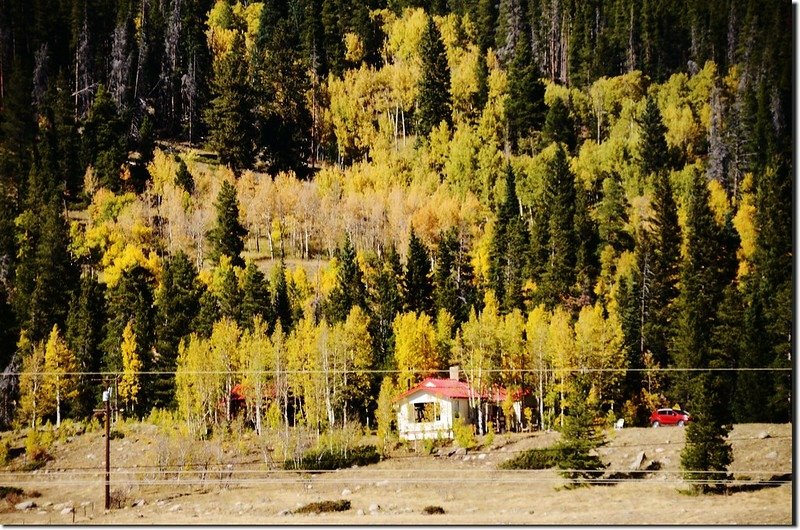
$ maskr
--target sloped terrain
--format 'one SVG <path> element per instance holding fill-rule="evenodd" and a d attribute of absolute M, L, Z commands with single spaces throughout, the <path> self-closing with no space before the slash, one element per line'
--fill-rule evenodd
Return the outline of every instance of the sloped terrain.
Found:
<path fill-rule="evenodd" d="M 542 432 L 496 436 L 491 447 L 464 453 L 449 445 L 424 457 L 409 447 L 397 449 L 390 458 L 375 465 L 331 472 L 301 473 L 268 470 L 261 451 L 251 437 L 232 443 L 182 443 L 179 435 L 167 436 L 152 425 L 128 424 L 123 439 L 112 440 L 112 497 L 121 508 L 103 511 L 103 437 L 98 431 L 55 444 L 51 452 L 54 459 L 41 469 L 26 476 L 3 474 L 1 485 L 19 485 L 27 494 L 0 501 L 0 524 L 110 524 L 163 523 L 244 524 L 267 523 L 292 524 L 664 524 L 790 524 L 792 520 L 792 432 L 791 425 L 751 424 L 735 426 L 730 436 L 735 458 L 731 471 L 738 482 L 728 495 L 692 496 L 678 471 L 685 430 L 679 428 L 628 428 L 608 433 L 609 443 L 599 451 L 608 468 L 604 476 L 621 478 L 608 484 L 574 489 L 564 488 L 565 482 L 554 470 L 521 471 L 499 470 L 497 464 L 524 450 L 552 445 L 559 434 Z M 307 504 L 348 499 L 351 508 L 342 512 L 298 514 L 293 512 Z M 190 469 L 207 468 L 197 473 L 174 473 L 181 454 Z M 783 476 L 782 482 L 771 487 L 765 481 Z M 35 503 L 26 509 L 14 508 L 24 502 Z"/>

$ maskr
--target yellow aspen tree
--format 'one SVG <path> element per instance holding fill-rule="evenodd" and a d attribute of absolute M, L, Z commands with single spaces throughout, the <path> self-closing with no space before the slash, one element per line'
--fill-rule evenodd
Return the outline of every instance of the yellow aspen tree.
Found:
<path fill-rule="evenodd" d="M 548 400 L 554 407 L 556 400 L 559 404 L 559 420 L 562 427 L 564 420 L 564 407 L 569 404 L 564 401 L 568 383 L 571 378 L 571 371 L 573 367 L 574 349 L 574 334 L 571 324 L 570 316 L 566 310 L 560 307 L 556 307 L 551 317 L 550 324 L 548 329 L 547 346 L 548 355 L 552 360 L 554 375 L 554 383 L 551 394 L 548 396 Z"/>
<path fill-rule="evenodd" d="M 202 434 L 206 434 L 208 425 L 214 418 L 216 411 L 219 393 L 218 388 L 218 379 L 210 377 L 204 371 L 208 370 L 208 364 L 210 360 L 210 342 L 192 334 L 187 341 L 182 341 L 179 347 L 176 375 L 176 398 L 180 414 L 186 421 L 190 432 L 195 433 L 202 428 Z"/>
<path fill-rule="evenodd" d="M 347 424 L 347 412 L 349 407 L 355 407 L 358 403 L 365 407 L 369 400 L 370 380 L 367 370 L 372 366 L 372 341 L 368 330 L 369 319 L 366 313 L 358 306 L 354 306 L 350 311 L 346 320 L 340 327 L 339 334 L 341 338 L 342 353 L 340 366 L 343 392 L 343 425 Z"/>
<path fill-rule="evenodd" d="M 253 420 L 257 434 L 262 435 L 262 420 L 265 398 L 265 392 L 272 377 L 269 372 L 271 361 L 273 357 L 273 348 L 267 332 L 266 324 L 259 315 L 254 318 L 253 330 L 244 334 L 240 341 L 240 350 L 242 357 L 240 363 L 242 371 L 242 386 L 248 409 L 249 415 Z"/>
<path fill-rule="evenodd" d="M 526 344 L 530 361 L 530 368 L 535 372 L 537 403 L 538 401 L 539 424 L 541 428 L 545 429 L 545 414 L 544 409 L 545 399 L 551 378 L 549 377 L 551 364 L 547 345 L 550 320 L 550 315 L 543 304 L 531 309 L 526 325 Z"/>
<path fill-rule="evenodd" d="M 395 338 L 395 363 L 399 372 L 398 377 L 398 388 L 402 391 L 406 390 L 427 376 L 435 374 L 437 370 L 441 369 L 437 353 L 436 332 L 428 315 L 424 314 L 418 315 L 413 312 L 409 312 L 398 315 L 394 320 L 393 327 Z"/>
<path fill-rule="evenodd" d="M 231 394 L 240 366 L 240 357 L 238 353 L 240 334 L 240 330 L 236 322 L 229 318 L 225 317 L 215 323 L 212 329 L 212 333 L 209 339 L 210 351 L 210 356 L 206 371 L 211 372 L 206 376 L 208 381 L 213 382 L 213 387 L 217 394 L 217 401 L 222 401 L 225 408 L 224 412 L 226 421 L 231 421 Z"/>
<path fill-rule="evenodd" d="M 123 372 L 118 387 L 119 395 L 123 402 L 126 411 L 132 411 L 138 401 L 138 395 L 140 388 L 140 373 L 142 366 L 142 362 L 136 348 L 136 335 L 132 328 L 132 322 L 129 321 L 123 331 L 121 348 L 122 364 L 122 368 Z"/>
<path fill-rule="evenodd" d="M 575 357 L 576 368 L 586 369 L 590 370 L 591 392 L 601 403 L 605 401 L 613 404 L 613 398 L 619 391 L 618 387 L 624 374 L 625 366 L 625 358 L 622 349 L 623 336 L 620 323 L 617 318 L 611 316 L 607 319 L 603 316 L 604 311 L 602 306 L 598 303 L 593 306 L 583 306 L 574 327 L 575 335 Z"/>
<path fill-rule="evenodd" d="M 461 331 L 457 333 L 454 357 L 459 364 L 471 389 L 469 402 L 472 408 L 477 410 L 478 426 L 479 432 L 485 432 L 485 420 L 480 397 L 486 391 L 496 382 L 495 371 L 500 365 L 500 344 L 497 334 L 501 319 L 498 313 L 498 303 L 492 291 L 487 291 L 484 302 L 484 308 L 479 317 L 472 309 L 467 322 L 462 325 Z"/>
<path fill-rule="evenodd" d="M 22 371 L 20 375 L 20 402 L 17 414 L 20 419 L 29 422 L 31 428 L 35 429 L 40 419 L 46 412 L 44 394 L 44 380 L 45 348 L 43 342 L 32 346 L 24 330 L 18 343 L 18 351 L 25 352 L 22 356 Z"/>
<path fill-rule="evenodd" d="M 45 384 L 48 389 L 47 394 L 55 398 L 56 422 L 56 427 L 60 427 L 61 421 L 61 405 L 63 401 L 74 397 L 77 391 L 77 377 L 75 373 L 77 369 L 77 364 L 75 356 L 69 349 L 65 341 L 61 336 L 57 325 L 54 324 L 45 347 L 44 361 L 45 375 Z"/>
<path fill-rule="evenodd" d="M 382 454 L 385 450 L 387 442 L 391 435 L 392 429 L 392 422 L 394 418 L 394 411 L 393 402 L 397 394 L 397 391 L 391 376 L 384 376 L 381 385 L 378 397 L 376 414 L 377 434 Z"/>

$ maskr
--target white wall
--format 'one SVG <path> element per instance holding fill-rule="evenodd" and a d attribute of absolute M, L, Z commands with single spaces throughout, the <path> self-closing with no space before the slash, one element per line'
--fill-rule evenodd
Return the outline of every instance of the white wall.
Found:
<path fill-rule="evenodd" d="M 430 393 L 420 390 L 402 400 L 398 404 L 398 411 L 397 422 L 400 439 L 412 440 L 425 439 L 453 439 L 452 429 L 454 412 L 458 412 L 459 416 L 465 419 L 468 409 L 467 400 L 441 398 Z M 416 423 L 415 404 L 436 403 L 440 408 L 438 421 Z"/>

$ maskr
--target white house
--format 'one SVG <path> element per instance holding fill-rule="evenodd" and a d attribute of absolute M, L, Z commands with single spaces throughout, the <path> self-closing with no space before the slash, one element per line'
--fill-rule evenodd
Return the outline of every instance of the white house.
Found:
<path fill-rule="evenodd" d="M 470 386 L 466 383 L 458 380 L 458 367 L 451 367 L 450 379 L 428 377 L 396 398 L 397 412 L 397 425 L 400 438 L 407 440 L 432 439 L 453 439 L 453 425 L 456 418 L 463 418 L 467 424 L 475 423 L 474 412 L 469 408 Z M 489 396 L 482 396 L 475 392 L 472 393 L 473 399 L 483 402 L 492 401 L 494 410 L 505 399 L 506 391 L 497 387 Z M 520 403 L 515 403 L 515 413 Z"/>

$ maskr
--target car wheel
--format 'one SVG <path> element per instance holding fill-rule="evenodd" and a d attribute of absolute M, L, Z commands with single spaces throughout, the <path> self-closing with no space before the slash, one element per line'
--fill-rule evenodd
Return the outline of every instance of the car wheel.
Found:
<path fill-rule="evenodd" d="M 680 427 L 683 427 L 685 424 L 683 420 L 680 420 L 677 425 Z"/>
<path fill-rule="evenodd" d="M 653 421 L 652 423 L 652 427 L 654 428 L 658 428 L 660 425 L 661 424 L 657 421 Z"/>

